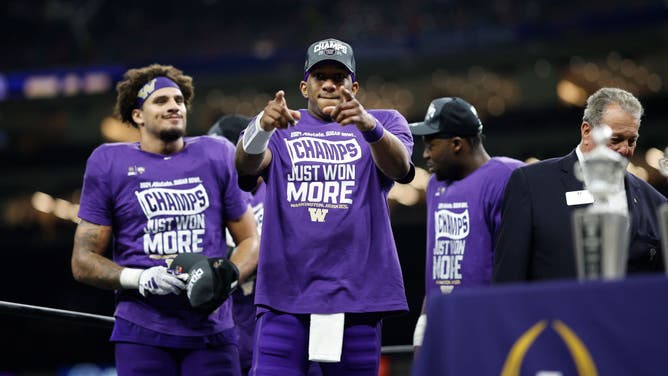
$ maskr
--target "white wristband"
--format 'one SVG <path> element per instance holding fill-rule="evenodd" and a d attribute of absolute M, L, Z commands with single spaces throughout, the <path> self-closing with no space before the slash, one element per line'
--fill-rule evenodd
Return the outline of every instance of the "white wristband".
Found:
<path fill-rule="evenodd" d="M 260 120 L 265 112 L 263 111 L 257 115 L 255 119 L 246 129 L 244 134 L 242 146 L 244 151 L 248 154 L 256 155 L 264 153 L 268 146 L 269 140 L 275 130 L 267 131 L 263 130 L 260 124 Z"/>
<path fill-rule="evenodd" d="M 427 323 L 427 318 L 426 314 L 421 314 L 416 324 L 414 332 L 413 341 L 413 347 L 422 346 L 425 330 Z"/>
<path fill-rule="evenodd" d="M 142 269 L 125 268 L 121 270 L 120 279 L 120 283 L 123 288 L 128 289 L 138 289 L 140 277 L 144 270 Z"/>

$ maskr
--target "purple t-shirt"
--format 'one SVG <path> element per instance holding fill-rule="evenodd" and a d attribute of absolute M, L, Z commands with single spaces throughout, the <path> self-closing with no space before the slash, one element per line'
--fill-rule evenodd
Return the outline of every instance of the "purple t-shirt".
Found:
<path fill-rule="evenodd" d="M 513 170 L 525 163 L 505 157 L 495 157 L 463 179 L 454 181 L 438 181 L 434 175 L 430 178 L 427 188 L 427 226 L 426 291 L 427 296 L 437 292 L 446 293 L 463 286 L 482 286 L 490 284 L 492 272 L 493 252 L 493 243 L 500 225 L 503 196 L 506 184 Z"/>
<path fill-rule="evenodd" d="M 255 303 L 261 307 L 292 313 L 380 312 L 407 310 L 403 281 L 390 222 L 387 195 L 394 182 L 378 170 L 372 158 L 370 147 L 354 125 L 344 126 L 334 122 L 324 122 L 311 116 L 306 110 L 301 110 L 301 119 L 294 127 L 276 130 L 268 145 L 274 159 L 263 174 L 267 187 Z M 402 115 L 392 110 L 368 110 L 381 126 L 398 137 L 410 155 L 413 145 L 412 136 Z"/>
<path fill-rule="evenodd" d="M 236 171 L 233 166 L 234 146 L 227 139 L 206 137 L 185 138 L 185 147 L 178 153 L 167 156 L 141 151 L 138 143 L 122 143 L 104 144 L 95 149 L 87 161 L 79 213 L 80 218 L 89 222 L 113 227 L 112 257 L 115 262 L 122 266 L 145 269 L 157 265 L 168 266 L 167 261 L 181 253 L 201 253 L 209 257 L 225 257 L 227 251 L 223 228 L 226 221 L 237 219 L 247 210 L 250 196 L 238 188 Z M 122 290 L 117 292 L 118 299 L 115 316 L 157 332 L 180 336 L 200 336 L 220 332 L 233 326 L 231 314 L 231 300 L 227 300 L 218 310 L 208 316 L 194 312 L 190 307 L 185 293 L 142 297 L 137 290 Z"/>

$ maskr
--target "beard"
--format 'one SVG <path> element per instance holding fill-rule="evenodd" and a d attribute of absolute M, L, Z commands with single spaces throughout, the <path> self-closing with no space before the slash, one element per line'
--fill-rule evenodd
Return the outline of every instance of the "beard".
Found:
<path fill-rule="evenodd" d="M 169 143 L 177 140 L 180 138 L 185 136 L 185 130 L 184 130 L 177 128 L 176 129 L 172 129 L 162 130 L 159 135 L 160 139 L 166 143 Z"/>

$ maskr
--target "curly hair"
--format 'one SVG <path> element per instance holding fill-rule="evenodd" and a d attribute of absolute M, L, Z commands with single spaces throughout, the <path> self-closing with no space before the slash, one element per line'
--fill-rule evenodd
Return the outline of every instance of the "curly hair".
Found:
<path fill-rule="evenodd" d="M 135 107 L 138 92 L 145 84 L 154 78 L 162 76 L 170 79 L 178 85 L 184 97 L 184 102 L 187 109 L 190 109 L 191 102 L 194 97 L 194 87 L 192 77 L 186 75 L 180 70 L 170 65 L 153 64 L 146 67 L 131 69 L 125 72 L 123 80 L 116 85 L 117 97 L 113 115 L 123 122 L 131 125 L 136 128 L 139 128 L 132 117 L 132 112 Z"/>

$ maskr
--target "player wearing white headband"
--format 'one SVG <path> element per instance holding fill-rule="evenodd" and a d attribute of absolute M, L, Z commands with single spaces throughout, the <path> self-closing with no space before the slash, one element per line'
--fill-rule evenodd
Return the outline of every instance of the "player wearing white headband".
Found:
<path fill-rule="evenodd" d="M 140 142 L 104 144 L 95 149 L 87 161 L 79 214 L 81 221 L 76 230 L 72 260 L 73 276 L 79 281 L 104 289 L 115 289 L 117 294 L 116 319 L 111 338 L 115 345 L 116 366 L 119 375 L 158 374 L 199 374 L 240 375 L 239 360 L 229 298 L 216 308 L 225 296 L 207 296 L 206 291 L 229 291 L 239 277 L 242 282 L 256 268 L 258 241 L 255 219 L 249 204 L 249 195 L 238 188 L 236 172 L 232 166 L 234 145 L 222 138 L 202 137 L 185 137 L 188 109 L 194 93 L 193 80 L 172 66 L 152 65 L 147 67 L 129 70 L 117 87 L 118 94 L 115 111 L 120 120 L 139 129 Z M 202 263 L 203 267 L 169 268 L 170 261 L 180 254 L 195 254 L 215 261 Z M 228 228 L 238 247 L 231 260 L 227 260 L 224 227 Z M 210 283 L 216 289 L 207 289 L 203 283 Z M 108 250 L 112 259 L 104 257 Z"/>

